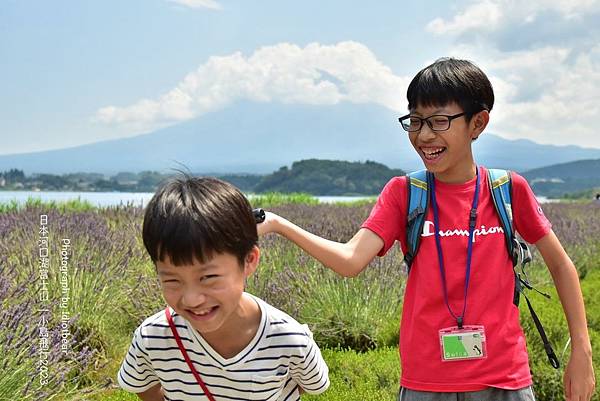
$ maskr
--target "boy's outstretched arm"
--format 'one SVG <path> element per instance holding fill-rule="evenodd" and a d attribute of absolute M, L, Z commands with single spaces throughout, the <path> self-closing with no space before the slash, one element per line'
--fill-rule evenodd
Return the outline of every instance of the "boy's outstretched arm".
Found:
<path fill-rule="evenodd" d="M 551 274 L 564 310 L 568 325 L 571 338 L 571 355 L 564 372 L 564 385 L 567 401 L 589 401 L 595 389 L 595 380 L 592 362 L 592 350 L 587 328 L 587 323 L 582 295 L 577 271 L 573 263 L 563 248 L 553 231 L 551 231 L 535 244 L 543 258 Z"/>
<path fill-rule="evenodd" d="M 362 228 L 346 243 L 337 242 L 322 238 L 303 229 L 283 218 L 271 212 L 266 212 L 266 220 L 257 226 L 259 235 L 274 232 L 282 235 L 293 242 L 327 267 L 346 277 L 352 277 L 358 275 L 378 253 L 384 245 L 384 241 L 376 234 L 368 229 Z"/>

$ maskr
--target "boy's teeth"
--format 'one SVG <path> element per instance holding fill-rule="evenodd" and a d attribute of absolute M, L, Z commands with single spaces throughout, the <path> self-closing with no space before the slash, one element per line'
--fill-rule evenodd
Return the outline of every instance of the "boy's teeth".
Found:
<path fill-rule="evenodd" d="M 447 148 L 443 147 L 439 147 L 441 148 L 421 148 L 422 151 L 425 158 L 429 160 L 433 160 L 438 158 L 445 150 Z"/>
<path fill-rule="evenodd" d="M 442 148 L 438 148 L 436 149 L 432 149 L 422 150 L 428 155 L 432 155 L 442 151 L 444 149 Z"/>
<path fill-rule="evenodd" d="M 211 307 L 210 309 L 208 309 L 197 311 L 190 311 L 196 315 L 200 315 L 200 316 L 208 314 L 212 309 Z"/>

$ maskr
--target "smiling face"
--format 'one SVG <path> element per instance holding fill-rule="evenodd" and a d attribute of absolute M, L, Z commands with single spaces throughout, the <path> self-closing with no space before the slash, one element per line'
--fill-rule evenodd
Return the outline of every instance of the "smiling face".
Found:
<path fill-rule="evenodd" d="M 259 249 L 255 246 L 247 256 L 242 267 L 237 257 L 232 254 L 226 253 L 215 254 L 212 258 L 204 263 L 200 263 L 196 259 L 192 265 L 174 266 L 169 258 L 156 262 L 157 271 L 165 300 L 176 312 L 190 322 L 193 327 L 204 336 L 208 335 L 214 337 L 223 334 L 231 334 L 245 317 L 246 311 L 243 301 L 243 296 L 245 279 L 256 269 L 259 258 Z"/>
<path fill-rule="evenodd" d="M 431 171 L 441 181 L 452 183 L 466 182 L 475 176 L 475 167 L 471 147 L 472 140 L 479 136 L 489 121 L 489 113 L 483 109 L 468 121 L 465 115 L 452 120 L 449 129 L 445 131 L 432 131 L 428 124 L 424 123 L 420 131 L 408 133 L 411 143 L 423 161 L 427 170 Z M 446 115 L 451 116 L 464 112 L 456 103 L 451 103 L 444 106 L 418 106 L 410 112 L 410 115 L 425 118 L 435 115 Z"/>

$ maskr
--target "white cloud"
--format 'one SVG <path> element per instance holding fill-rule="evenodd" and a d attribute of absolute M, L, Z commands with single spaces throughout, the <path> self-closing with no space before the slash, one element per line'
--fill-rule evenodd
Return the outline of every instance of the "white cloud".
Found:
<path fill-rule="evenodd" d="M 597 0 L 536 0 L 529 3 L 529 8 L 537 8 L 543 10 L 553 10 L 559 12 L 567 18 L 580 17 L 584 12 L 597 11 L 600 7 L 600 2 Z"/>
<path fill-rule="evenodd" d="M 426 29 L 431 32 L 436 34 L 455 33 L 461 33 L 468 30 L 479 29 L 484 29 L 488 30 L 494 28 L 498 25 L 503 14 L 498 3 L 496 2 L 485 0 L 483 2 L 477 3 L 472 6 L 461 13 L 455 15 L 451 22 L 447 22 L 441 18 L 437 18 L 428 23 Z"/>
<path fill-rule="evenodd" d="M 109 106 L 100 109 L 96 114 L 96 120 L 110 124 L 125 125 L 139 132 L 153 129 L 189 119 L 223 108 L 237 100 L 245 99 L 262 102 L 272 102 L 314 104 L 336 104 L 342 101 L 361 103 L 377 103 L 391 109 L 398 110 L 405 108 L 405 92 L 409 79 L 394 75 L 388 66 L 383 65 L 367 47 L 359 43 L 348 41 L 329 46 L 312 43 L 303 48 L 293 44 L 285 43 L 260 48 L 247 58 L 239 52 L 226 56 L 210 58 L 195 71 L 190 73 L 173 89 L 155 99 L 142 99 L 131 105 L 123 107 Z"/>
<path fill-rule="evenodd" d="M 192 8 L 207 8 L 216 10 L 220 10 L 222 8 L 218 2 L 214 0 L 169 0 L 167 1 L 185 6 Z"/>
<path fill-rule="evenodd" d="M 510 139 L 526 138 L 541 143 L 564 144 L 577 144 L 581 146 L 600 147 L 600 139 L 597 128 L 597 119 L 600 114 L 600 93 L 597 89 L 600 85 L 600 44 L 586 52 L 575 54 L 569 49 L 557 47 L 547 47 L 524 51 L 502 52 L 491 48 L 460 46 L 451 51 L 452 56 L 477 60 L 478 65 L 490 76 L 497 97 L 488 131 Z"/>
<path fill-rule="evenodd" d="M 525 2 L 514 0 L 473 0 L 459 7 L 456 12 L 448 17 L 433 19 L 427 26 L 427 30 L 435 35 L 450 34 L 455 35 L 457 43 L 450 52 L 451 56 L 473 60 L 487 73 L 494 87 L 496 98 L 489 131 L 508 138 L 527 138 L 541 143 L 568 144 L 576 143 L 582 146 L 600 147 L 600 136 L 597 131 L 597 117 L 600 113 L 600 93 L 596 88 L 600 87 L 600 46 L 598 42 L 597 16 L 600 11 L 600 0 L 532 0 Z M 559 34 L 555 29 L 566 29 Z"/>
<path fill-rule="evenodd" d="M 550 75 L 554 82 L 539 98 L 531 101 L 509 103 L 505 105 L 506 113 L 502 121 L 502 129 L 506 135 L 513 131 L 520 135 L 542 142 L 549 143 L 572 144 L 600 147 L 600 141 L 597 128 L 597 119 L 600 114 L 600 94 L 597 89 L 600 85 L 600 60 L 589 54 L 581 54 L 572 63 L 563 61 Z M 600 48 L 596 48 L 595 52 L 599 52 Z"/>
<path fill-rule="evenodd" d="M 514 22 L 523 23 L 532 23 L 540 13 L 548 11 L 555 12 L 565 19 L 581 18 L 585 13 L 600 11 L 600 0 L 530 0 L 525 2 L 514 0 L 475 0 L 448 20 L 438 17 L 429 22 L 426 28 L 429 32 L 439 35 L 446 34 L 461 34 L 467 32 L 473 32 L 492 31 L 509 25 Z"/>
<path fill-rule="evenodd" d="M 116 125 L 135 133 L 144 132 L 190 119 L 224 108 L 239 100 L 296 104 L 330 105 L 345 101 L 357 103 L 376 103 L 398 112 L 406 108 L 405 92 L 411 77 L 397 76 L 364 45 L 351 41 L 328 46 L 313 42 L 303 48 L 293 44 L 285 43 L 260 48 L 248 56 L 238 52 L 226 56 L 212 57 L 182 79 L 176 87 L 150 99 L 141 99 L 133 104 L 120 107 L 113 105 L 99 109 L 95 117 L 98 121 Z M 517 51 L 500 51 L 489 41 L 458 45 L 448 52 L 450 56 L 473 60 L 490 76 L 496 95 L 496 101 L 488 131 L 511 139 L 526 138 L 542 143 L 567 144 L 576 143 L 581 146 L 600 147 L 600 137 L 596 128 L 600 105 L 600 45 L 576 51 L 566 46 L 553 45 Z"/>

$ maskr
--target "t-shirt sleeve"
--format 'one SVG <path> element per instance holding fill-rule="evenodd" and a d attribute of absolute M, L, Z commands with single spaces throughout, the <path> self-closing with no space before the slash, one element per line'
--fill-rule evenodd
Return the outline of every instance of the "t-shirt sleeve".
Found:
<path fill-rule="evenodd" d="M 306 334 L 306 347 L 301 348 L 302 356 L 298 362 L 292 362 L 290 368 L 291 375 L 295 382 L 306 392 L 312 394 L 319 394 L 325 391 L 330 385 L 328 374 L 328 367 L 325 362 L 317 345 L 312 337 L 312 333 L 306 324 L 302 326 Z"/>
<path fill-rule="evenodd" d="M 401 177 L 394 177 L 384 187 L 368 217 L 361 227 L 369 229 L 379 236 L 384 241 L 384 245 L 377 256 L 384 256 L 394 243 L 397 240 L 401 242 L 403 251 L 405 251 L 404 242 L 405 242 L 406 224 L 407 195 L 406 184 L 406 176 Z"/>
<path fill-rule="evenodd" d="M 513 218 L 516 231 L 529 243 L 534 244 L 551 231 L 552 226 L 550 222 L 546 217 L 534 194 L 526 180 L 519 174 L 512 172 L 512 204 Z"/>
<path fill-rule="evenodd" d="M 125 390 L 134 393 L 139 393 L 147 390 L 154 385 L 160 383 L 152 366 L 149 355 L 145 349 L 142 334 L 143 326 L 139 326 L 136 330 L 133 336 L 132 342 L 125 358 L 118 373 L 118 384 Z"/>

